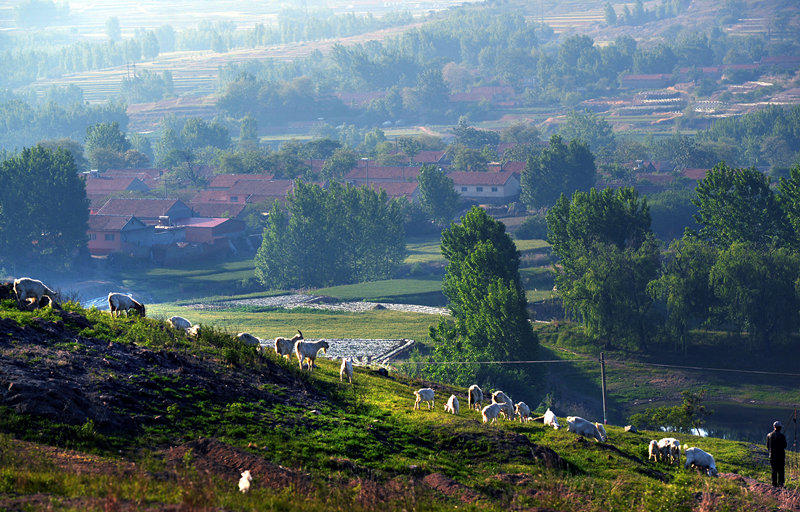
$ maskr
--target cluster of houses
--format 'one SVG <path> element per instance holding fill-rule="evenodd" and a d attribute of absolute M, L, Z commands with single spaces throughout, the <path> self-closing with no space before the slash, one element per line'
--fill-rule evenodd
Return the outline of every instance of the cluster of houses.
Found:
<path fill-rule="evenodd" d="M 197 257 L 235 252 L 244 249 L 253 249 L 253 243 L 249 241 L 245 217 L 254 210 L 247 205 L 256 205 L 262 209 L 276 201 L 283 202 L 294 186 L 294 180 L 276 179 L 270 174 L 214 174 L 212 169 L 200 169 L 209 184 L 187 200 L 153 197 L 153 189 L 167 190 L 168 169 L 110 169 L 102 173 L 92 171 L 86 174 L 86 189 L 90 204 L 88 247 L 91 255 L 100 258 L 117 253 L 162 264 L 176 263 Z M 414 157 L 408 165 L 386 166 L 364 158 L 344 177 L 344 181 L 353 185 L 385 190 L 390 198 L 403 197 L 410 201 L 417 201 L 419 194 L 417 178 L 423 164 L 449 165 L 445 151 L 423 151 Z M 488 172 L 452 172 L 448 174 L 463 199 L 467 202 L 505 204 L 518 200 L 520 192 L 520 175 L 525 162 L 512 163 L 491 165 Z M 307 163 L 318 172 L 324 162 L 316 160 Z"/>

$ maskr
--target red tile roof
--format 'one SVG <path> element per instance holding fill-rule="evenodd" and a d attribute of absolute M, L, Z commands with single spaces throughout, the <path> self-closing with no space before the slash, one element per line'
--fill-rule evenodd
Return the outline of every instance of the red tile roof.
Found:
<path fill-rule="evenodd" d="M 446 150 L 428 150 L 426 151 L 422 151 L 416 154 L 412 159 L 413 162 L 422 164 L 427 163 L 437 163 L 442 159 L 446 152 Z"/>
<path fill-rule="evenodd" d="M 90 177 L 86 178 L 86 188 L 87 194 L 94 194 L 119 192 L 127 190 L 149 190 L 150 188 L 138 178 L 121 176 L 111 177 Z"/>
<path fill-rule="evenodd" d="M 165 168 L 124 168 L 122 169 L 109 169 L 102 174 L 105 176 L 122 175 L 139 177 L 139 175 L 149 176 L 152 179 L 158 179 L 169 170 Z"/>
<path fill-rule="evenodd" d="M 133 215 L 142 218 L 155 218 L 166 215 L 168 211 L 177 205 L 189 208 L 182 201 L 175 199 L 130 198 L 113 198 L 108 200 L 104 206 L 98 212 L 98 214 L 105 215 Z"/>
<path fill-rule="evenodd" d="M 189 218 L 183 218 L 174 220 L 174 225 L 178 227 L 193 227 L 214 228 L 230 220 L 231 219 L 225 218 L 194 217 Z"/>
<path fill-rule="evenodd" d="M 682 175 L 690 179 L 698 181 L 705 178 L 708 169 L 700 169 L 696 168 L 688 169 L 688 168 L 683 170 Z"/>
<path fill-rule="evenodd" d="M 360 166 L 350 171 L 345 177 L 346 180 L 351 181 L 382 180 L 394 180 L 398 181 L 415 180 L 419 174 L 421 166 L 387 166 L 369 165 L 369 167 L 364 166 Z"/>
<path fill-rule="evenodd" d="M 90 215 L 88 221 L 88 231 L 121 231 L 127 224 L 133 220 L 134 224 L 142 224 L 141 228 L 147 227 L 132 215 L 105 215 L 97 214 L 95 215 Z"/>
<path fill-rule="evenodd" d="M 246 196 L 232 195 L 229 190 L 201 190 L 191 199 L 190 204 L 201 203 L 229 203 L 233 204 L 240 203 L 245 203 Z M 236 197 L 235 201 L 230 200 L 232 197 Z"/>
<path fill-rule="evenodd" d="M 221 189 L 233 186 L 237 181 L 256 180 L 271 180 L 274 176 L 270 174 L 218 174 L 210 181 L 209 188 Z"/>
<path fill-rule="evenodd" d="M 227 190 L 229 195 L 234 195 L 248 197 L 251 195 L 258 195 L 274 197 L 285 197 L 288 192 L 293 189 L 294 183 L 292 180 L 247 180 L 243 181 L 239 180 Z"/>
<path fill-rule="evenodd" d="M 448 177 L 452 179 L 455 185 L 503 185 L 507 183 L 515 173 L 510 171 L 494 172 L 459 172 L 458 171 L 448 173 Z"/>
<path fill-rule="evenodd" d="M 233 203 L 215 202 L 213 203 L 192 203 L 191 205 L 193 210 L 201 217 L 214 217 L 223 218 L 228 217 L 233 218 L 239 216 L 247 205 L 246 203 Z"/>
<path fill-rule="evenodd" d="M 385 182 L 381 183 L 370 183 L 369 188 L 374 190 L 381 189 L 385 190 L 387 194 L 390 198 L 404 197 L 411 199 L 419 186 L 417 182 Z"/>

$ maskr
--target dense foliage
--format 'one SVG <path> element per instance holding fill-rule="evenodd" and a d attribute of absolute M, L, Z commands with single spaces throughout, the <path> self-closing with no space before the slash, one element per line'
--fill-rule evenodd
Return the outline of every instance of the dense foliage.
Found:
<path fill-rule="evenodd" d="M 552 135 L 549 146 L 537 155 L 532 157 L 528 160 L 521 177 L 521 201 L 533 208 L 550 207 L 563 194 L 569 195 L 576 191 L 585 191 L 594 185 L 596 177 L 596 170 L 594 158 L 586 143 L 573 139 L 567 145 L 559 135 Z"/>
<path fill-rule="evenodd" d="M 659 251 L 650 227 L 650 215 L 647 203 L 632 188 L 622 188 L 617 190 L 607 189 L 601 191 L 575 192 L 570 199 L 563 195 L 547 213 L 548 239 L 559 262 L 556 271 L 556 286 L 566 310 L 583 321 L 589 333 L 606 346 L 622 346 L 645 347 L 648 338 L 649 316 L 652 300 L 647 293 L 647 284 L 657 276 L 659 265 Z"/>
<path fill-rule="evenodd" d="M 0 163 L 0 265 L 13 265 L 23 263 L 30 265 L 45 264 L 58 268 L 69 266 L 78 250 L 85 246 L 88 215 L 88 205 L 84 183 L 78 174 L 71 154 L 65 149 L 50 150 L 37 146 L 24 149 L 21 153 Z"/>
<path fill-rule="evenodd" d="M 442 169 L 432 165 L 423 165 L 417 179 L 419 183 L 419 200 L 421 209 L 437 224 L 444 225 L 451 221 L 459 208 L 460 202 L 460 194 L 455 190 L 452 179 L 448 177 Z"/>
<path fill-rule="evenodd" d="M 401 201 L 388 199 L 385 192 L 331 182 L 326 190 L 317 185 L 297 181 L 293 190 L 287 197 L 286 212 L 276 202 L 269 214 L 263 234 L 263 242 L 255 258 L 256 276 L 265 287 L 272 289 L 280 289 L 306 287 L 320 287 L 388 278 L 396 266 L 403 260 L 405 249 Z"/>
<path fill-rule="evenodd" d="M 449 301 L 452 319 L 443 319 L 429 330 L 431 337 L 436 343 L 433 356 L 434 361 L 518 361 L 535 359 L 539 342 L 528 321 L 525 293 L 521 283 L 519 271 L 519 254 L 511 238 L 506 234 L 504 225 L 488 216 L 483 209 L 474 206 L 461 220 L 461 224 L 454 224 L 442 233 L 441 250 L 448 262 L 443 290 Z M 532 370 L 501 365 L 469 364 L 431 365 L 428 373 L 437 378 L 467 386 L 474 384 L 512 392 L 530 389 L 535 379 Z"/>

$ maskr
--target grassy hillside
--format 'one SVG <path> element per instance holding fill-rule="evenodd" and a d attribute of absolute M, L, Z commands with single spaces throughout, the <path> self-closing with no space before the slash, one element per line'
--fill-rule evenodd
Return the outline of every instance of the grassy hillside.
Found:
<path fill-rule="evenodd" d="M 112 319 L 108 314 L 67 304 L 64 311 L 19 312 L 11 301 L 0 303 L 0 408 L 0 510 L 203 510 L 450 510 L 456 507 L 477 510 L 574 510 L 579 502 L 581 510 L 770 510 L 800 503 L 795 490 L 779 496 L 754 480 L 767 481 L 762 449 L 744 443 L 679 435 L 683 443 L 699 446 L 714 454 L 722 477 L 713 479 L 694 472 L 647 461 L 647 443 L 657 432 L 625 433 L 621 427 L 609 426 L 609 443 L 590 442 L 564 430 L 554 430 L 539 423 L 482 425 L 477 412 L 466 410 L 464 391 L 435 383 L 414 381 L 396 372 L 384 377 L 364 367 L 356 368 L 354 385 L 339 383 L 336 361 L 319 360 L 313 375 L 270 353 L 260 354 L 208 324 L 196 341 L 154 319 Z M 413 410 L 413 390 L 425 385 L 437 390 L 436 409 Z M 240 470 L 250 469 L 254 477 L 252 491 L 243 495 L 236 488 Z M 462 397 L 461 415 L 443 413 L 442 404 L 452 392 Z"/>

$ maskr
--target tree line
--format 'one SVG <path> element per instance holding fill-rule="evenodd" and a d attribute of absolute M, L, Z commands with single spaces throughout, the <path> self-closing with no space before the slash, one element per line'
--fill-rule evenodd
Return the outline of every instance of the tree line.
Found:
<path fill-rule="evenodd" d="M 800 325 L 800 166 L 792 167 L 790 174 L 771 187 L 769 177 L 752 168 L 732 168 L 720 162 L 697 185 L 694 200 L 698 229 L 689 229 L 663 253 L 653 235 L 648 201 L 631 188 L 579 191 L 568 197 L 563 194 L 547 213 L 548 239 L 557 258 L 556 287 L 567 312 L 585 326 L 586 332 L 602 346 L 638 350 L 646 348 L 651 339 L 674 339 L 677 349 L 686 351 L 691 343 L 690 329 L 701 327 L 750 334 L 745 338 L 751 347 L 769 348 L 788 339 Z"/>

